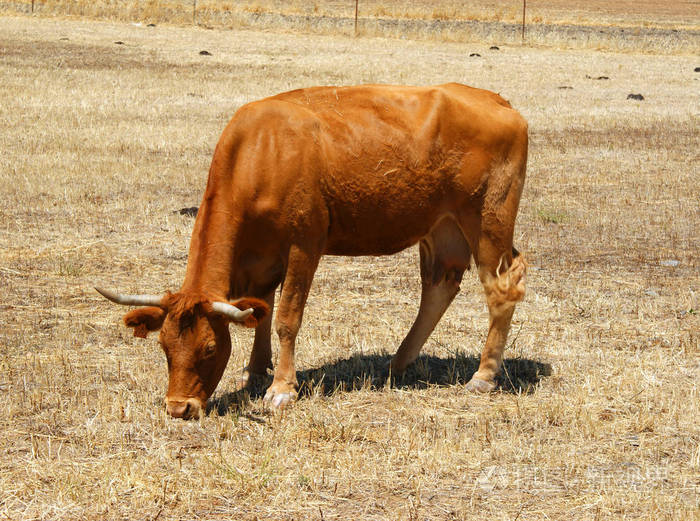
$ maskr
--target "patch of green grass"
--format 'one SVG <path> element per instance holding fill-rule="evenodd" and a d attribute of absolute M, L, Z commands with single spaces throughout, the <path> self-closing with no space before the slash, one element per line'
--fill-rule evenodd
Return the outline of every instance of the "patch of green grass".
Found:
<path fill-rule="evenodd" d="M 569 220 L 569 214 L 565 211 L 560 209 L 547 207 L 541 207 L 536 210 L 536 216 L 538 220 L 544 223 L 551 224 L 563 224 Z"/>
<path fill-rule="evenodd" d="M 56 263 L 56 271 L 59 276 L 68 277 L 75 277 L 79 276 L 83 273 L 84 269 L 83 263 L 75 259 L 60 257 Z"/>

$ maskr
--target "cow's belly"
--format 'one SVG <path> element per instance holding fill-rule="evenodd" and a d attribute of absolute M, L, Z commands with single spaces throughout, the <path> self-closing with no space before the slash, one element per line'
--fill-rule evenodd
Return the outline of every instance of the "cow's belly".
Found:
<path fill-rule="evenodd" d="M 328 255 L 359 256 L 390 255 L 401 251 L 417 243 L 424 234 L 418 236 L 407 234 L 401 237 L 380 235 L 369 237 L 365 235 L 360 237 L 350 238 L 345 237 L 339 238 L 329 238 L 328 244 L 324 253 Z"/>
<path fill-rule="evenodd" d="M 331 208 L 326 250 L 326 254 L 355 256 L 366 255 L 386 255 L 395 253 L 415 244 L 430 231 L 431 227 L 446 213 L 440 204 L 422 205 L 416 201 L 403 205 L 389 197 L 373 204 L 371 200 L 357 201 L 355 205 L 349 205 L 342 208 Z"/>

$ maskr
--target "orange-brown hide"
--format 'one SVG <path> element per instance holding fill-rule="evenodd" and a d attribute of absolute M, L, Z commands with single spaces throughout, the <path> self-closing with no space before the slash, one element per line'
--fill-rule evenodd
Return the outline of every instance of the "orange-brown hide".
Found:
<path fill-rule="evenodd" d="M 457 292 L 463 272 L 474 258 L 487 291 L 502 262 L 505 269 L 513 265 L 512 235 L 525 175 L 527 151 L 527 124 L 498 94 L 453 83 L 432 87 L 369 86 L 304 88 L 275 96 L 240 107 L 224 131 L 216 147 L 204 196 L 194 225 L 185 280 L 179 293 L 169 297 L 169 311 L 164 320 L 156 311 L 132 312 L 129 322 L 152 330 L 161 321 L 161 344 L 179 355 L 169 358 L 171 383 L 167 396 L 181 404 L 192 396 L 205 401 L 219 382 L 231 347 L 225 322 L 209 314 L 208 302 L 252 297 L 267 301 L 238 301 L 256 309 L 245 325 L 257 326 L 249 368 L 258 373 L 271 365 L 270 335 L 271 319 L 265 314 L 272 305 L 275 288 L 283 284 L 274 326 L 280 338 L 280 356 L 274 380 L 265 398 L 281 408 L 295 398 L 294 348 L 306 298 L 321 255 L 378 255 L 395 253 L 420 241 L 423 291 L 419 316 L 391 365 L 398 372 L 410 363 Z M 492 310 L 492 329 L 485 350 L 489 363 L 480 368 L 478 389 L 490 388 L 510 324 L 511 306 L 502 311 Z M 186 381 L 195 378 L 193 367 L 201 367 L 213 342 L 222 353 L 208 375 L 199 370 L 199 384 Z M 173 320 L 182 314 L 180 307 L 194 311 L 192 321 Z"/>
<path fill-rule="evenodd" d="M 505 227 L 504 243 L 512 241 L 507 227 L 512 227 L 521 191 L 510 190 L 512 181 L 519 182 L 515 174 L 500 180 L 489 173 L 509 162 L 524 163 L 527 149 L 526 121 L 497 94 L 456 84 L 428 88 L 387 86 L 321 87 L 296 90 L 242 106 L 225 129 L 216 148 L 205 193 L 194 228 L 184 288 L 239 295 L 262 294 L 282 281 L 291 244 L 302 243 L 327 255 L 377 255 L 394 253 L 418 242 L 442 216 L 450 215 L 469 225 L 463 230 L 474 250 L 478 249 L 479 225 L 483 214 Z M 490 181 L 498 181 L 490 196 L 497 203 L 508 196 L 511 200 L 493 216 L 483 205 Z"/>

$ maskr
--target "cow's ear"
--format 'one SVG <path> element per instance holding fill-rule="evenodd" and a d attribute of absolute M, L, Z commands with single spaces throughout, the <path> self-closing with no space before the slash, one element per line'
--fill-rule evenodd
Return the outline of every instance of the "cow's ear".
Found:
<path fill-rule="evenodd" d="M 253 308 L 253 313 L 247 317 L 243 322 L 238 322 L 238 324 L 248 327 L 254 328 L 269 314 L 270 310 L 269 306 L 265 301 L 258 299 L 249 297 L 245 297 L 229 303 L 241 310 Z"/>
<path fill-rule="evenodd" d="M 134 310 L 124 315 L 123 319 L 126 326 L 134 328 L 134 336 L 144 338 L 147 336 L 148 332 L 160 330 L 167 313 L 162 309 L 158 307 L 143 307 Z"/>

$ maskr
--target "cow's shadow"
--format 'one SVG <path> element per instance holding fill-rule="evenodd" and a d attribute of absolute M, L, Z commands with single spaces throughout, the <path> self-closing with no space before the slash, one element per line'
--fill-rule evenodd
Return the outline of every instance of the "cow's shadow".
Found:
<path fill-rule="evenodd" d="M 379 354 L 358 354 L 346 359 L 337 360 L 317 368 L 297 372 L 300 398 L 313 394 L 331 395 L 339 391 L 352 391 L 362 389 L 382 389 L 389 385 L 395 388 L 406 389 L 422 389 L 432 386 L 441 386 L 464 385 L 478 369 L 479 357 L 459 354 L 446 358 L 425 355 L 418 358 L 402 376 L 390 375 L 388 368 L 391 356 Z M 526 358 L 517 357 L 505 359 L 496 391 L 515 394 L 533 392 L 541 378 L 551 375 L 551 365 Z M 271 376 L 244 390 L 219 394 L 210 400 L 207 406 L 207 411 L 222 415 L 230 413 L 241 413 L 255 420 L 256 418 L 243 412 L 250 400 L 263 396 L 266 388 L 271 382 Z"/>

